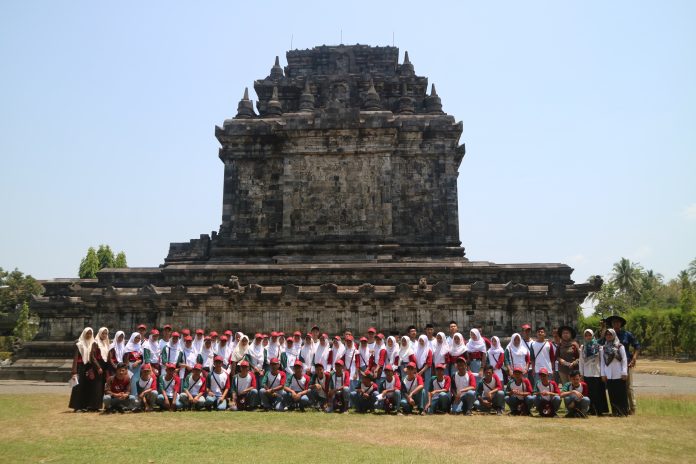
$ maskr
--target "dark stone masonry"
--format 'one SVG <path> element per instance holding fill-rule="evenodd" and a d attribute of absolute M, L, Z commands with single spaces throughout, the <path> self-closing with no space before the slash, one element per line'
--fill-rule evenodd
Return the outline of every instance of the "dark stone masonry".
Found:
<path fill-rule="evenodd" d="M 215 129 L 224 170 L 222 222 L 218 231 L 183 243 L 173 243 L 161 267 L 101 270 L 97 279 L 61 279 L 45 282 L 46 293 L 33 301 L 32 308 L 42 319 L 35 347 L 60 352 L 61 341 L 73 340 L 86 325 L 131 331 L 140 323 L 221 330 L 228 328 L 241 331 L 306 329 L 315 323 L 331 334 L 348 328 L 361 333 L 371 326 L 402 333 L 409 324 L 444 326 L 453 318 L 464 330 L 479 322 L 487 335 L 508 336 L 524 322 L 554 326 L 576 322 L 577 306 L 602 280 L 576 285 L 571 278 L 572 268 L 563 264 L 499 264 L 467 261 L 458 236 L 457 175 L 465 150 L 459 143 L 463 125 L 443 111 L 441 100 L 427 78 L 416 74 L 407 54 L 400 65 L 398 48 L 342 45 L 288 51 L 285 69 L 276 61 L 268 76 L 253 83 L 258 99 L 255 108 L 246 90 L 235 115 Z"/>

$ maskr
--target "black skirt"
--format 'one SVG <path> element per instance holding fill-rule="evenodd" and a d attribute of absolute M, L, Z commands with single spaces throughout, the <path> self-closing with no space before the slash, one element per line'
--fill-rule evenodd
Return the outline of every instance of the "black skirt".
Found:
<path fill-rule="evenodd" d="M 584 380 L 588 386 L 589 396 L 591 402 L 590 409 L 590 413 L 596 415 L 604 414 L 609 412 L 609 409 L 607 399 L 606 388 L 604 383 L 600 377 L 585 377 Z"/>
<path fill-rule="evenodd" d="M 78 378 L 78 385 L 72 388 L 69 404 L 69 407 L 74 410 L 89 410 L 96 411 L 101 409 L 103 401 L 104 385 L 105 381 L 104 374 L 99 375 L 98 370 L 90 365 L 78 364 L 77 374 Z"/>
<path fill-rule="evenodd" d="M 617 416 L 626 416 L 628 412 L 628 401 L 626 387 L 626 381 L 621 379 L 609 379 L 607 382 L 607 389 L 609 397 L 609 401 L 611 405 L 612 415 Z"/>

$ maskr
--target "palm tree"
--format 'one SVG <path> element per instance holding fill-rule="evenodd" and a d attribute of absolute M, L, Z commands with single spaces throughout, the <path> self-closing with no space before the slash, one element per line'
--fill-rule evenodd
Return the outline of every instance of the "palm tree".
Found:
<path fill-rule="evenodd" d="M 638 264 L 630 262 L 627 258 L 621 258 L 619 262 L 615 263 L 612 270 L 611 281 L 618 289 L 620 293 L 626 294 L 634 297 L 640 294 L 642 278 L 642 270 Z"/>
<path fill-rule="evenodd" d="M 688 269 L 688 273 L 692 280 L 696 280 L 696 258 L 694 258 L 689 264 Z"/>

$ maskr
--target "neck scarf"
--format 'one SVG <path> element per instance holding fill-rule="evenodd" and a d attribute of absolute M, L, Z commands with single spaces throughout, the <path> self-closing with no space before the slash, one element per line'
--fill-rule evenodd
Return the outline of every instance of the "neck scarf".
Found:
<path fill-rule="evenodd" d="M 604 359 L 607 366 L 615 359 L 619 361 L 622 361 L 620 350 L 621 345 L 619 340 L 614 329 L 607 329 L 607 332 L 612 334 L 614 336 L 611 343 L 605 343 L 604 348 Z"/>
<path fill-rule="evenodd" d="M 108 358 L 108 353 L 110 349 L 111 344 L 108 337 L 109 332 L 107 327 L 101 327 L 97 333 L 96 342 L 99 348 L 101 355 L 102 359 L 106 361 Z M 106 337 L 103 341 L 101 338 L 101 335 L 106 332 Z"/>
<path fill-rule="evenodd" d="M 325 368 L 328 368 L 328 358 L 330 350 L 327 340 L 323 336 L 319 342 L 314 355 L 314 363 L 321 363 Z"/>
<path fill-rule="evenodd" d="M 262 368 L 264 360 L 264 352 L 265 350 L 261 342 L 259 342 L 255 339 L 254 344 L 253 342 L 248 352 L 252 358 L 254 367 Z"/>
<path fill-rule="evenodd" d="M 506 348 L 513 355 L 519 357 L 525 357 L 529 354 L 529 350 L 526 345 L 519 333 L 514 333 L 512 336 L 510 341 Z M 517 338 L 519 341 L 519 345 L 516 346 L 514 342 Z"/>
<path fill-rule="evenodd" d="M 122 331 L 117 331 L 114 339 L 110 346 L 110 349 L 114 349 L 115 356 L 118 363 L 123 362 L 123 357 L 125 350 L 125 341 L 118 342 L 118 338 L 121 336 L 125 337 L 125 333 Z"/>
<path fill-rule="evenodd" d="M 594 336 L 594 332 L 590 329 L 585 329 L 584 334 L 589 333 L 592 337 L 590 341 L 586 341 L 583 347 L 584 353 L 586 358 L 593 358 L 599 354 L 599 350 L 600 346 L 598 342 Z"/>
<path fill-rule="evenodd" d="M 307 366 L 311 365 L 314 353 L 314 343 L 310 340 L 309 342 L 305 342 L 303 346 L 300 351 L 300 355 L 304 362 Z"/>
<path fill-rule="evenodd" d="M 482 338 L 478 329 L 475 328 L 470 330 L 470 338 L 467 343 L 466 348 L 467 346 L 467 351 L 472 352 L 486 352 L 486 347 L 485 342 Z"/>
<path fill-rule="evenodd" d="M 421 369 L 427 361 L 428 353 L 431 353 L 430 345 L 426 335 L 420 335 L 418 339 L 417 347 L 415 352 L 417 363 L 417 368 Z M 423 344 L 420 344 L 422 340 Z"/>
<path fill-rule="evenodd" d="M 201 353 L 202 350 L 204 345 L 204 338 L 202 334 L 196 334 L 196 336 L 193 341 L 192 345 L 196 353 Z"/>
<path fill-rule="evenodd" d="M 130 353 L 132 352 L 140 354 L 142 353 L 142 347 L 140 343 L 135 343 L 135 338 L 140 336 L 140 332 L 133 332 L 130 337 L 128 342 L 125 347 L 125 353 Z"/>
<path fill-rule="evenodd" d="M 438 332 L 436 337 L 436 341 L 435 345 L 433 349 L 433 363 L 435 364 L 446 363 L 446 355 L 450 353 L 450 348 L 446 340 L 444 332 Z M 438 335 L 442 341 L 438 343 L 437 339 Z"/>
<path fill-rule="evenodd" d="M 90 327 L 86 327 L 82 332 L 76 344 L 82 358 L 83 363 L 86 364 L 90 362 L 90 354 L 92 346 L 95 342 L 92 329 Z"/>
<path fill-rule="evenodd" d="M 385 363 L 393 365 L 395 363 L 395 359 L 399 352 L 398 342 L 394 336 L 388 336 L 385 348 L 386 352 L 386 356 Z M 389 340 L 392 340 L 392 345 L 393 346 L 389 347 Z"/>
<path fill-rule="evenodd" d="M 399 350 L 398 354 L 400 363 L 406 363 L 410 362 L 409 359 L 411 355 L 414 355 L 414 351 L 411 347 L 411 339 L 407 336 L 402 336 Z M 403 345 L 405 341 L 405 346 Z"/>
<path fill-rule="evenodd" d="M 450 356 L 455 360 L 461 356 L 465 353 L 467 348 L 461 333 L 458 332 L 453 335 L 452 341 L 452 345 L 450 349 Z"/>
<path fill-rule="evenodd" d="M 331 351 L 332 355 L 332 360 L 334 364 L 337 360 L 342 359 L 345 352 L 345 347 L 341 341 L 340 340 L 336 340 L 332 345 Z"/>
<path fill-rule="evenodd" d="M 245 356 L 249 350 L 249 340 L 246 335 L 242 335 L 241 339 L 235 348 L 231 355 L 231 360 L 235 362 L 240 362 Z M 245 344 L 242 343 L 245 339 L 247 343 Z"/>
<path fill-rule="evenodd" d="M 491 340 L 491 347 L 488 352 L 491 354 L 495 355 L 497 357 L 501 354 L 505 353 L 504 352 L 503 348 L 501 346 L 500 340 L 498 336 L 493 336 Z"/>

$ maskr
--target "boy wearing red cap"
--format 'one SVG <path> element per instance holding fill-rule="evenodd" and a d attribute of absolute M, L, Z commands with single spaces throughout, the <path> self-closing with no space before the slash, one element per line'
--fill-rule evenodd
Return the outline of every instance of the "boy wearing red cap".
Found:
<path fill-rule="evenodd" d="M 293 365 L 293 375 L 289 376 L 284 387 L 284 402 L 286 410 L 291 410 L 298 409 L 303 412 L 310 403 L 308 395 L 310 391 L 310 377 L 304 373 L 304 365 L 298 358 Z"/>
<path fill-rule="evenodd" d="M 401 410 L 407 414 L 414 412 L 418 409 L 420 409 L 423 401 L 423 390 L 424 386 L 422 377 L 417 372 L 416 362 L 409 362 L 406 367 L 406 375 L 401 382 L 402 387 L 401 396 Z"/>
<path fill-rule="evenodd" d="M 515 366 L 513 370 L 513 378 L 507 383 L 506 390 L 505 403 L 509 406 L 511 415 L 531 415 L 531 411 L 534 397 L 531 384 L 528 379 L 523 377 L 524 373 L 523 367 Z"/>
<path fill-rule="evenodd" d="M 344 362 L 342 359 L 338 359 L 334 365 L 334 371 L 331 375 L 331 382 L 328 394 L 328 400 L 329 406 L 326 412 L 331 412 L 336 411 L 340 413 L 347 411 L 350 403 L 350 376 L 348 372 L 344 367 Z"/>
<path fill-rule="evenodd" d="M 140 370 L 139 376 L 135 382 L 134 381 L 136 397 L 134 411 L 146 410 L 147 412 L 152 411 L 157 401 L 157 380 L 152 371 L 152 367 L 148 364 L 143 364 Z"/>
<path fill-rule="evenodd" d="M 184 379 L 182 387 L 182 393 L 180 396 L 180 401 L 184 409 L 194 408 L 199 411 L 205 407 L 206 397 L 206 379 L 202 374 L 202 365 L 198 363 L 193 366 L 191 373 Z"/>
<path fill-rule="evenodd" d="M 386 413 L 394 412 L 399 413 L 399 409 L 401 401 L 401 382 L 398 375 L 394 372 L 394 368 L 391 364 L 387 364 L 384 368 L 384 376 L 380 388 L 380 392 L 377 398 L 377 403 L 376 407 L 383 410 Z"/>
<path fill-rule="evenodd" d="M 223 410 L 227 409 L 227 397 L 230 387 L 230 383 L 229 374 L 222 368 L 223 360 L 220 355 L 214 357 L 213 362 L 213 369 L 207 378 L 206 407 L 210 408 L 214 408 L 218 410 Z"/>
<path fill-rule="evenodd" d="M 230 409 L 234 411 L 239 410 L 253 410 L 256 406 L 258 394 L 256 378 L 250 371 L 250 364 L 246 359 L 238 363 L 239 371 L 233 378 L 231 386 L 231 402 Z"/>
<path fill-rule="evenodd" d="M 436 375 L 431 378 L 430 383 L 430 389 L 428 393 L 428 401 L 422 414 L 445 413 L 450 410 L 451 400 L 451 380 L 449 376 L 445 374 L 446 365 L 441 363 L 436 365 L 435 369 Z"/>
<path fill-rule="evenodd" d="M 561 402 L 559 389 L 556 382 L 549 379 L 549 371 L 545 368 L 541 368 L 538 372 L 539 379 L 535 384 L 533 400 L 537 410 L 542 417 L 556 417 Z"/>
<path fill-rule="evenodd" d="M 373 381 L 370 371 L 364 371 L 361 375 L 361 381 L 357 388 L 350 394 L 353 405 L 357 413 L 365 413 L 374 410 L 378 394 L 378 387 Z"/>
<path fill-rule="evenodd" d="M 261 387 L 259 391 L 260 402 L 263 410 L 282 410 L 283 406 L 283 389 L 286 382 L 286 375 L 284 371 L 280 369 L 280 362 L 278 358 L 272 358 L 270 361 L 270 370 L 267 370 L 261 382 Z"/>
<path fill-rule="evenodd" d="M 476 399 L 476 389 L 477 383 L 476 376 L 468 368 L 468 364 L 465 358 L 462 356 L 457 358 L 456 363 L 456 371 L 452 378 L 451 384 L 452 388 L 453 396 L 451 412 L 454 414 L 459 414 L 472 415 L 473 406 Z"/>
<path fill-rule="evenodd" d="M 179 376 L 175 374 L 176 365 L 172 363 L 165 364 L 166 372 L 159 377 L 158 384 L 158 391 L 157 402 L 162 410 L 174 411 L 181 408 L 182 405 L 178 399 L 180 390 L 180 381 Z"/>

